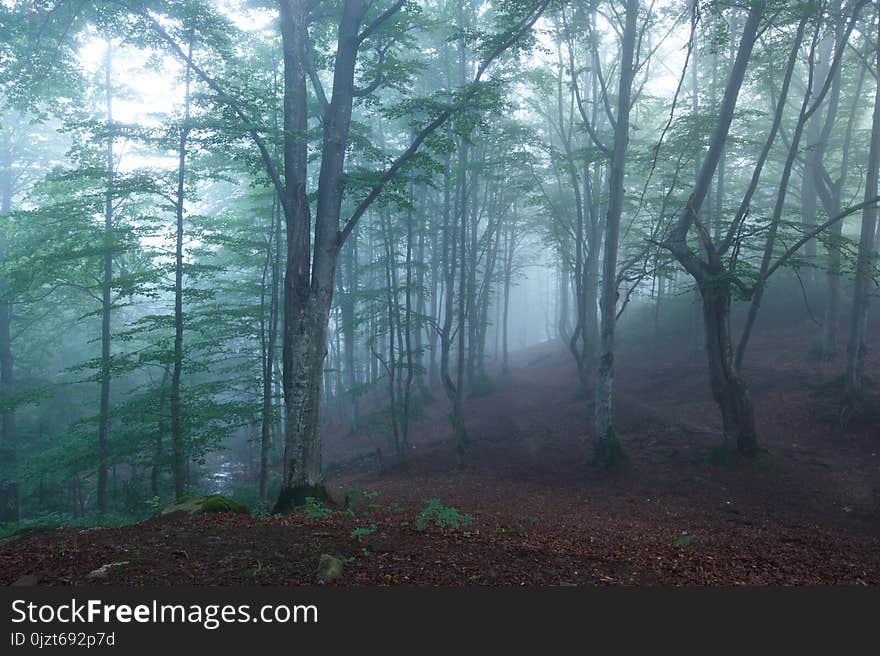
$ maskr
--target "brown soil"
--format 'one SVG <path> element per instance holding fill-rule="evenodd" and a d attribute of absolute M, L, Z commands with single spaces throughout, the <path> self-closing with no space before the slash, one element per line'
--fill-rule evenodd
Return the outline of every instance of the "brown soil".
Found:
<path fill-rule="evenodd" d="M 340 505 L 329 517 L 309 519 L 303 511 L 280 518 L 220 514 L 189 518 L 159 518 L 124 528 L 67 529 L 12 538 L 0 547 L 0 583 L 9 584 L 28 574 L 45 584 L 238 584 L 314 585 L 321 553 L 344 559 L 343 575 L 331 584 L 556 585 L 628 584 L 747 585 L 880 584 L 880 424 L 876 410 L 880 391 L 874 382 L 865 406 L 841 428 L 840 394 L 833 383 L 842 363 L 809 360 L 810 338 L 777 331 L 752 343 L 746 372 L 765 449 L 755 461 L 744 461 L 720 447 L 718 413 L 708 392 L 704 354 L 692 345 L 655 349 L 649 345 L 627 344 L 619 364 L 616 424 L 630 461 L 614 472 L 590 466 L 589 405 L 578 393 L 572 360 L 559 344 L 545 344 L 516 354 L 512 376 L 495 376 L 495 391 L 465 404 L 470 440 L 465 469 L 458 469 L 443 399 L 426 406 L 428 417 L 413 426 L 407 461 L 380 472 L 372 460 L 337 467 L 327 486 Z M 417 529 L 415 519 L 429 498 L 473 516 L 471 524 Z M 326 459 L 343 461 L 346 454 L 376 447 L 375 437 L 331 435 Z M 87 579 L 88 574 L 104 564 L 123 562 L 104 579 Z M 363 491 L 349 513 L 341 511 L 345 491 Z M 868 369 L 880 379 L 880 362 L 874 354 Z"/>

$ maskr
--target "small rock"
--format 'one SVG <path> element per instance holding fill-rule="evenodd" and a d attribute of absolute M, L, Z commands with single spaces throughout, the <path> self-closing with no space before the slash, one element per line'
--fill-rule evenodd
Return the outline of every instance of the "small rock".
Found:
<path fill-rule="evenodd" d="M 111 571 L 122 567 L 129 564 L 129 561 L 118 561 L 116 562 L 106 564 L 88 574 L 85 578 L 92 580 L 107 580 Z"/>
<path fill-rule="evenodd" d="M 12 587 L 30 587 L 35 586 L 39 583 L 40 579 L 37 575 L 23 575 L 11 584 Z"/>
<path fill-rule="evenodd" d="M 342 573 L 343 567 L 342 561 L 335 557 L 328 554 L 321 554 L 319 562 L 318 575 L 317 573 L 318 582 L 322 584 L 336 579 L 340 577 Z"/>

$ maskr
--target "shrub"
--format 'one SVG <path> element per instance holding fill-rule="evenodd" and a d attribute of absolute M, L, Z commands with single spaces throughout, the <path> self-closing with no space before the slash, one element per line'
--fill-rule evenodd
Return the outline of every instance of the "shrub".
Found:
<path fill-rule="evenodd" d="M 423 532 L 430 521 L 439 528 L 458 528 L 463 525 L 469 524 L 474 520 L 471 515 L 461 513 L 454 507 L 447 507 L 443 505 L 439 499 L 423 500 L 426 505 L 417 516 L 414 523 L 416 529 Z"/>
<path fill-rule="evenodd" d="M 307 520 L 324 519 L 329 518 L 332 514 L 331 510 L 323 505 L 324 504 L 315 497 L 305 497 L 305 504 L 302 508 Z"/>

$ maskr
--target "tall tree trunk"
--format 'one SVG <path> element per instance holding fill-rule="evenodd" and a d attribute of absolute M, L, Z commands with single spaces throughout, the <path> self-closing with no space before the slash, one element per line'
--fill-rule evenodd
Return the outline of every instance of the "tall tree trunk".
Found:
<path fill-rule="evenodd" d="M 426 270 L 424 265 L 426 245 L 427 219 L 423 214 L 418 230 L 418 240 L 416 250 L 416 262 L 418 267 L 415 278 L 416 292 L 416 304 L 415 311 L 417 319 L 415 326 L 415 336 L 413 364 L 415 369 L 416 383 L 421 397 L 427 399 L 430 395 L 428 384 L 426 380 L 425 353 L 425 343 L 426 339 L 424 325 L 424 320 L 426 309 Z"/>
<path fill-rule="evenodd" d="M 105 59 L 105 89 L 106 117 L 109 134 L 106 149 L 106 190 L 105 194 L 103 263 L 101 318 L 100 400 L 98 434 L 97 511 L 103 514 L 106 510 L 108 441 L 109 425 L 111 368 L 110 363 L 111 328 L 110 322 L 112 305 L 111 290 L 113 267 L 113 207 L 115 171 L 114 152 L 114 130 L 112 108 L 112 44 L 108 38 Z"/>
<path fill-rule="evenodd" d="M 412 339 L 412 293 L 413 277 L 412 272 L 413 264 L 412 257 L 413 223 L 414 219 L 412 205 L 407 210 L 407 226 L 405 262 L 406 269 L 405 278 L 405 297 L 404 320 L 406 371 L 407 371 L 403 389 L 403 400 L 401 430 L 402 449 L 401 456 L 405 459 L 408 447 L 409 435 L 411 389 L 415 374 L 414 365 L 414 357 Z"/>
<path fill-rule="evenodd" d="M 445 254 L 441 249 L 438 243 L 437 231 L 432 231 L 431 246 L 431 266 L 430 305 L 429 312 L 432 319 L 439 321 L 440 303 L 443 282 L 440 267 L 441 262 Z M 440 383 L 438 360 L 438 349 L 439 331 L 435 329 L 428 332 L 428 350 L 429 354 L 428 375 L 428 383 L 429 389 L 435 389 Z"/>
<path fill-rule="evenodd" d="M 867 347 L 865 341 L 867 327 L 869 300 L 873 283 L 872 272 L 876 261 L 875 234 L 877 227 L 877 205 L 871 202 L 863 211 L 853 293 L 853 299 L 846 358 L 845 384 L 848 403 L 852 403 L 863 393 L 865 360 Z M 880 169 L 880 81 L 875 88 L 874 106 L 864 194 L 865 202 L 876 197 L 878 192 L 878 169 Z M 880 19 L 878 19 L 878 27 L 876 61 L 880 65 Z"/>
<path fill-rule="evenodd" d="M 284 153 L 286 196 L 283 202 L 288 233 L 288 256 L 285 288 L 284 381 L 287 423 L 286 428 L 283 484 L 275 508 L 278 513 L 304 503 L 307 497 L 325 498 L 320 435 L 320 398 L 327 332 L 334 288 L 336 265 L 341 244 L 339 228 L 343 190 L 343 172 L 355 92 L 354 81 L 359 41 L 359 26 L 368 5 L 362 0 L 345 0 L 339 22 L 332 96 L 323 111 L 323 133 L 314 232 L 314 262 L 310 256 L 310 214 L 307 184 L 308 95 L 306 90 L 309 9 L 305 0 L 281 0 L 281 28 L 285 67 Z"/>
<path fill-rule="evenodd" d="M 267 260 L 264 269 L 263 282 L 261 294 L 261 340 L 263 344 L 262 353 L 262 397 L 259 484 L 260 501 L 267 501 L 268 478 L 272 440 L 273 402 L 273 381 L 279 312 L 278 303 L 278 293 L 280 274 L 281 234 L 281 224 L 280 207 L 276 196 L 273 203 L 271 234 L 268 244 Z M 268 325 L 264 318 L 265 306 L 265 277 L 268 272 L 271 276 Z"/>
<path fill-rule="evenodd" d="M 506 375 L 510 373 L 509 358 L 509 345 L 508 341 L 510 297 L 517 236 L 517 221 L 516 206 L 514 206 L 510 222 L 505 233 L 505 240 L 503 286 L 503 314 L 501 327 L 502 331 L 502 373 Z"/>
<path fill-rule="evenodd" d="M 396 340 L 399 325 L 398 321 L 399 317 L 396 298 L 398 287 L 394 279 L 394 271 L 397 265 L 391 234 L 385 210 L 381 208 L 379 215 L 384 247 L 384 263 L 386 299 L 388 354 L 384 362 L 388 383 L 393 446 L 396 458 L 402 461 L 402 448 L 400 432 L 399 397 L 397 386 L 400 351 L 397 347 Z"/>
<path fill-rule="evenodd" d="M 618 293 L 617 262 L 620 225 L 623 208 L 625 165 L 629 134 L 629 125 L 639 4 L 638 0 L 627 0 L 624 29 L 622 39 L 617 112 L 609 184 L 609 204 L 605 228 L 602 295 L 601 302 L 600 351 L 595 402 L 595 447 L 597 458 L 601 463 L 612 464 L 620 445 L 615 436 L 613 426 L 614 346 Z"/>
<path fill-rule="evenodd" d="M 15 422 L 14 410 L 8 404 L 12 404 L 14 387 L 13 366 L 14 362 L 11 344 L 11 304 L 4 300 L 0 302 L 0 403 L 4 406 L 0 419 L 0 459 L 5 469 L 12 474 L 16 465 Z M 18 483 L 15 477 L 0 481 L 0 523 L 19 521 Z"/>
<path fill-rule="evenodd" d="M 359 420 L 359 395 L 357 389 L 357 377 L 355 347 L 355 308 L 358 285 L 357 280 L 357 271 L 356 252 L 357 236 L 347 246 L 343 254 L 346 289 L 340 301 L 342 317 L 343 346 L 345 353 L 345 370 L 348 404 L 349 432 L 357 431 Z"/>
<path fill-rule="evenodd" d="M 712 135 L 707 152 L 699 169 L 693 191 L 664 244 L 695 280 L 702 300 L 704 328 L 712 394 L 721 411 L 725 438 L 735 441 L 739 450 L 746 455 L 754 455 L 758 449 L 753 410 L 746 387 L 732 362 L 733 354 L 729 323 L 730 319 L 731 283 L 709 234 L 702 225 L 698 225 L 699 238 L 708 261 L 703 261 L 688 245 L 687 236 L 692 226 L 698 222 L 698 215 L 707 195 L 731 125 L 738 97 L 756 38 L 759 22 L 765 7 L 761 2 L 751 5 L 743 30 L 736 58 L 731 70 L 719 111 L 719 118 Z"/>
<path fill-rule="evenodd" d="M 830 228 L 828 242 L 828 268 L 826 274 L 826 299 L 824 312 L 822 354 L 827 361 L 836 357 L 838 346 L 838 326 L 840 318 L 841 248 L 843 222 L 837 222 Z M 855 92 L 847 121 L 838 177 L 830 186 L 827 194 L 819 194 L 827 216 L 834 216 L 840 212 L 842 205 L 842 193 L 848 177 L 853 130 L 859 107 L 868 66 L 860 66 Z M 825 124 L 817 146 L 820 151 L 818 156 L 819 164 L 818 177 L 825 170 L 824 163 L 825 143 L 834 126 L 841 83 L 841 71 L 839 66 L 836 71 L 832 91 L 832 96 Z M 838 19 L 838 48 L 844 33 L 840 26 L 842 19 Z M 823 188 L 818 178 L 815 183 L 820 193 Z M 839 1 L 834 5 L 839 7 Z"/>
<path fill-rule="evenodd" d="M 459 263 L 460 267 L 459 278 L 457 329 L 457 362 L 455 392 L 453 401 L 452 422 L 456 440 L 456 448 L 459 468 L 464 467 L 464 457 L 468 439 L 464 424 L 463 409 L 466 356 L 466 327 L 468 303 L 468 280 L 466 247 L 467 243 L 467 215 L 468 199 L 466 173 L 466 164 L 468 160 L 468 144 L 464 142 L 461 150 L 459 196 Z"/>
<path fill-rule="evenodd" d="M 183 429 L 181 389 L 181 381 L 183 362 L 183 338 L 184 322 L 182 298 L 183 294 L 183 252 L 185 185 L 187 142 L 190 129 L 190 100 L 191 68 L 187 64 L 185 74 L 184 117 L 180 132 L 178 158 L 176 209 L 174 320 L 175 329 L 173 363 L 170 398 L 173 470 L 175 494 L 177 500 L 184 496 L 186 487 L 186 450 Z M 189 42 L 188 57 L 192 58 L 192 41 Z"/>
<path fill-rule="evenodd" d="M 308 13 L 305 0 L 280 0 L 280 19 L 284 64 L 284 101 L 283 140 L 285 188 L 282 200 L 288 239 L 284 292 L 283 365 L 283 384 L 285 404 L 285 440 L 283 481 L 274 512 L 285 512 L 295 505 L 302 505 L 307 497 L 325 498 L 326 494 L 323 484 L 319 435 L 320 390 L 326 346 L 326 332 L 331 296 L 325 288 L 321 296 L 311 290 L 311 220 L 307 186 L 307 136 L 308 122 L 306 78 L 307 19 Z"/>
<path fill-rule="evenodd" d="M 442 330 L 440 335 L 441 343 L 440 374 L 445 394 L 452 406 L 450 418 L 456 445 L 462 444 L 466 438 L 464 434 L 465 429 L 461 410 L 460 391 L 460 379 L 458 384 L 453 380 L 450 369 L 450 365 L 453 335 L 453 324 L 455 316 L 455 280 L 456 276 L 459 240 L 456 234 L 457 221 L 464 220 L 458 208 L 458 199 L 454 213 L 451 207 L 451 160 L 447 156 L 444 189 L 444 228 L 443 232 L 445 272 L 444 316 Z M 459 149 L 459 166 L 463 167 L 462 153 Z"/>
<path fill-rule="evenodd" d="M 0 278 L 0 336 L 0 416 L 0 463 L 10 474 L 10 478 L 0 481 L 0 523 L 18 522 L 20 513 L 17 474 L 15 475 L 17 445 L 15 431 L 15 412 L 11 406 L 15 390 L 11 328 L 12 320 L 12 304 L 5 291 L 6 281 Z M 8 215 L 12 209 L 13 183 L 11 165 L 11 153 L 4 152 L 2 166 L 0 166 L 0 216 Z M 6 234 L 0 234 L 0 262 L 5 258 L 6 248 Z"/>
<path fill-rule="evenodd" d="M 166 398 L 165 391 L 170 373 L 166 365 L 163 369 L 163 375 L 159 390 L 159 398 L 157 410 L 158 418 L 155 445 L 150 471 L 150 486 L 152 496 L 158 499 L 161 498 L 160 480 L 163 452 L 163 448 L 164 436 L 167 430 L 167 425 L 163 413 Z"/>

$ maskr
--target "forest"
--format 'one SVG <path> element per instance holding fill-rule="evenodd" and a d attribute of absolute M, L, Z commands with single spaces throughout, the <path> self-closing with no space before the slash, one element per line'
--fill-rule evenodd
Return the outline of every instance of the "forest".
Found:
<path fill-rule="evenodd" d="M 0 583 L 6 585 L 141 584 L 302 585 L 880 585 L 880 315 L 877 308 L 880 186 L 880 1 L 859 0 L 0 0 Z"/>

